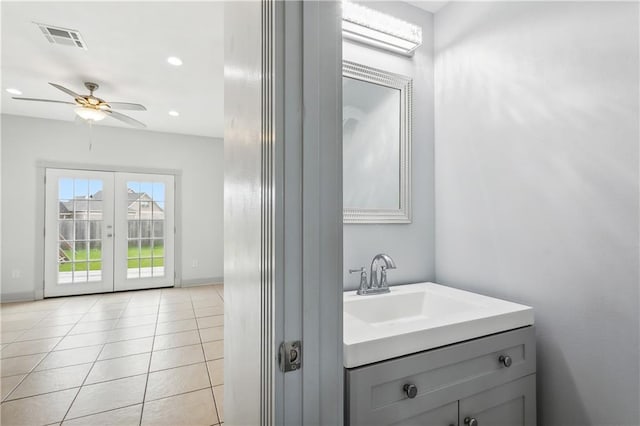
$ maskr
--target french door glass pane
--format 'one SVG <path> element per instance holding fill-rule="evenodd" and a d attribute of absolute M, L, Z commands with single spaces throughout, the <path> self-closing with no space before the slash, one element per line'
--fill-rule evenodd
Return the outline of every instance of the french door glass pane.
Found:
<path fill-rule="evenodd" d="M 127 181 L 128 200 L 127 204 L 128 232 L 127 279 L 135 279 L 157 277 L 163 277 L 165 257 L 164 248 L 165 196 L 165 184 L 161 182 L 147 182 Z"/>
<path fill-rule="evenodd" d="M 102 281 L 102 254 L 101 249 L 103 218 L 102 196 L 103 184 L 102 180 L 93 180 L 78 178 L 59 178 L 58 183 L 58 257 L 58 284 L 69 284 L 93 281 Z"/>

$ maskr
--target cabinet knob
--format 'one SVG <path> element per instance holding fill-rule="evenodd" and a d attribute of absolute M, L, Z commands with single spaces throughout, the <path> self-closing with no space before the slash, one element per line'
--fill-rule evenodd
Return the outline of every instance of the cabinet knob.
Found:
<path fill-rule="evenodd" d="M 402 387 L 407 397 L 411 399 L 415 398 L 417 396 L 418 390 L 417 386 L 413 384 L 406 384 Z"/>
<path fill-rule="evenodd" d="M 505 367 L 510 367 L 512 364 L 512 359 L 510 356 L 500 355 L 499 358 L 499 362 Z"/>
<path fill-rule="evenodd" d="M 464 420 L 464 424 L 470 426 L 479 426 L 478 420 L 472 417 L 466 417 Z"/>

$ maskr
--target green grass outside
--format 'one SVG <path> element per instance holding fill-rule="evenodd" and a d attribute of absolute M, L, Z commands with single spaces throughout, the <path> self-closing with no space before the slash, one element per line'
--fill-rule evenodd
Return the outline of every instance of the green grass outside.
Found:
<path fill-rule="evenodd" d="M 132 268 L 157 266 L 164 266 L 164 247 L 156 247 L 152 249 L 150 246 L 142 246 L 138 253 L 138 248 L 132 246 L 128 250 L 128 268 Z M 80 263 L 76 263 L 76 270 L 87 270 L 88 265 L 90 270 L 102 270 L 102 263 L 100 260 L 102 256 L 101 249 L 91 249 L 89 252 L 85 249 L 75 250 L 75 261 Z M 59 272 L 70 272 L 72 269 L 72 263 L 59 263 Z M 71 250 L 63 250 L 69 259 L 73 259 L 73 255 Z M 153 251 L 153 260 L 151 258 Z"/>

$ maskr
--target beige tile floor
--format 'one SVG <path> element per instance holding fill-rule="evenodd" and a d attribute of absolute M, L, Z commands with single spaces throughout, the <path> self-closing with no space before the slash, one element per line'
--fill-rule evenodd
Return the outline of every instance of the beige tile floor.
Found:
<path fill-rule="evenodd" d="M 0 308 L 0 384 L 1 391 L 0 422 L 3 426 L 18 425 L 186 425 L 216 425 L 223 422 L 223 285 L 211 285 L 181 289 L 151 290 L 59 298 L 33 302 L 2 304 Z"/>

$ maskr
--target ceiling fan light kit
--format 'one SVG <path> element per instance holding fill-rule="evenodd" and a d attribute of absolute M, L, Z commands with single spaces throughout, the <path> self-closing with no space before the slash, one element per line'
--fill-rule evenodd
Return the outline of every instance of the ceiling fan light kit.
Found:
<path fill-rule="evenodd" d="M 91 108 L 91 107 L 82 106 L 74 109 L 75 113 L 80 117 L 88 121 L 98 121 L 103 120 L 106 116 L 105 112 L 98 109 Z"/>

